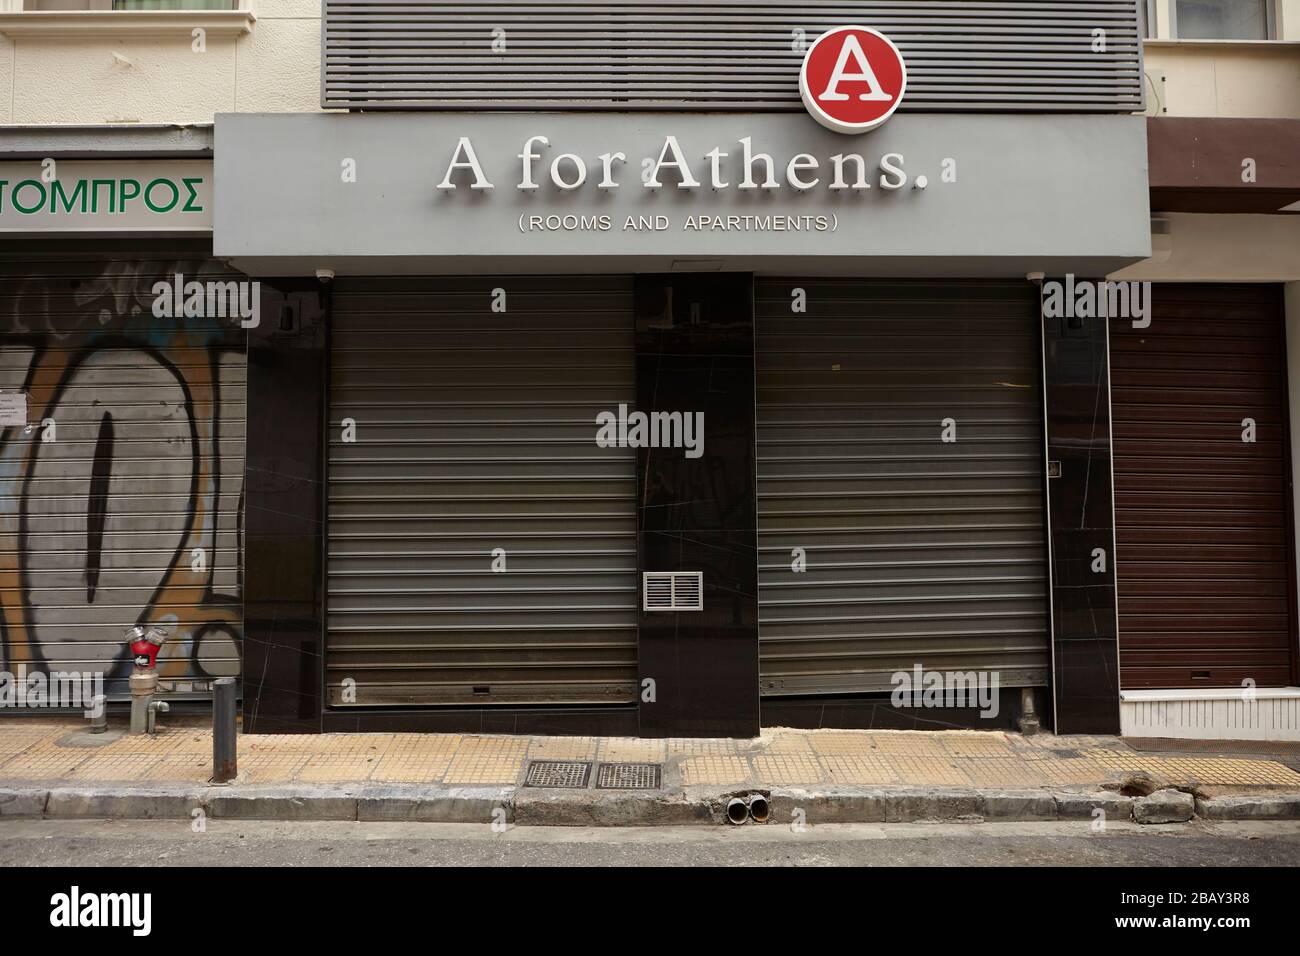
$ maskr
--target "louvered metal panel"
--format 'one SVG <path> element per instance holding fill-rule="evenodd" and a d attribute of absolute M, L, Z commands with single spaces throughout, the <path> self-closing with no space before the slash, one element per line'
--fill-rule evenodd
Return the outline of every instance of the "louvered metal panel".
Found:
<path fill-rule="evenodd" d="M 1045 685 L 1048 671 L 1047 587 L 1043 497 L 1040 368 L 1036 297 L 1027 285 L 790 280 L 761 281 L 756 290 L 757 433 L 760 572 L 760 670 L 764 695 L 891 691 L 891 675 L 919 664 L 928 671 L 997 671 L 1002 686 Z M 806 291 L 807 313 L 791 313 L 794 288 Z M 943 420 L 954 419 L 956 441 L 943 442 Z"/>
<path fill-rule="evenodd" d="M 870 25 L 891 37 L 906 56 L 910 80 L 902 111 L 1140 112 L 1144 94 L 1136 0 L 861 2 L 692 2 L 438 2 L 434 0 L 324 0 L 322 107 L 356 109 L 539 109 L 800 111 L 798 75 L 805 45 L 830 28 L 848 24 Z"/>
<path fill-rule="evenodd" d="M 1134 329 L 1131 321 L 1111 320 L 1110 338 L 1121 678 L 1124 688 L 1240 687 L 1246 678 L 1261 686 L 1284 686 L 1294 682 L 1295 627 L 1292 596 L 1290 491 L 1282 287 L 1156 284 L 1150 328 Z M 1243 441 L 1245 419 L 1254 420 L 1254 441 Z"/>
<path fill-rule="evenodd" d="M 638 599 L 635 517 L 635 450 L 596 446 L 596 415 L 635 402 L 631 279 L 627 277 L 476 279 L 340 279 L 333 294 L 329 461 L 327 686 L 331 705 L 633 702 Z M 340 425 L 346 417 L 356 422 L 355 442 L 344 442 Z M 495 288 L 504 290 L 506 312 L 492 311 Z M 347 679 L 355 681 L 355 696 L 343 691 Z"/>
<path fill-rule="evenodd" d="M 161 624 L 170 634 L 158 664 L 164 688 L 190 692 L 218 676 L 239 675 L 242 632 L 241 546 L 245 419 L 246 335 L 236 320 L 154 316 L 152 286 L 181 272 L 187 281 L 242 279 L 208 257 L 207 243 L 72 243 L 43 239 L 20 250 L 0 247 L 0 391 L 27 393 L 28 428 L 0 428 L 0 455 L 6 463 L 0 506 L 0 668 L 102 673 L 110 696 L 125 696 L 131 661 L 123 636 L 134 624 Z"/>

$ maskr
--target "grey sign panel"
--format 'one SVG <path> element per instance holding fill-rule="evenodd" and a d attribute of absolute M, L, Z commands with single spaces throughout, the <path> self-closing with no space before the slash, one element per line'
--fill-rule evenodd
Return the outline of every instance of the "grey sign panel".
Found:
<path fill-rule="evenodd" d="M 324 0 L 322 107 L 359 109 L 539 109 L 773 111 L 801 109 L 797 75 L 805 47 L 829 28 L 852 24 L 873 27 L 893 39 L 909 62 L 909 88 L 903 111 L 1134 112 L 1143 110 L 1142 59 L 1137 7 L 1135 0 L 1005 0 L 1001 2 L 781 2 L 774 0 L 559 2 L 548 0 L 467 3 L 432 0 Z"/>
<path fill-rule="evenodd" d="M 802 115 L 598 114 L 379 114 L 340 115 L 222 115 L 217 118 L 215 252 L 252 271 L 482 271 L 509 267 L 529 271 L 580 258 L 584 272 L 671 268 L 767 268 L 779 265 L 903 273 L 1012 274 L 1023 267 L 1111 270 L 1150 255 L 1144 118 L 1113 116 L 904 116 L 869 134 L 852 137 L 829 132 Z"/>

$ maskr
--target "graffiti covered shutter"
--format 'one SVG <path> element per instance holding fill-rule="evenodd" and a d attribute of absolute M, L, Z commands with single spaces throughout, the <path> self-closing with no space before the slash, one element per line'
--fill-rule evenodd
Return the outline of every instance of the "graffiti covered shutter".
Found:
<path fill-rule="evenodd" d="M 94 246 L 44 242 L 42 253 L 5 257 L 0 267 L 0 392 L 26 392 L 28 426 L 0 430 L 4 485 L 0 490 L 0 651 L 6 668 L 103 673 L 110 696 L 123 694 L 130 661 L 122 638 L 137 623 L 161 625 L 169 634 L 159 660 L 165 689 L 204 692 L 211 677 L 239 674 L 239 639 L 242 633 L 240 521 L 244 458 L 245 334 L 235 318 L 154 316 L 154 284 L 179 274 L 196 281 L 238 278 L 207 258 L 201 245 L 171 241 L 165 254 L 137 247 L 131 259 L 107 258 Z"/>

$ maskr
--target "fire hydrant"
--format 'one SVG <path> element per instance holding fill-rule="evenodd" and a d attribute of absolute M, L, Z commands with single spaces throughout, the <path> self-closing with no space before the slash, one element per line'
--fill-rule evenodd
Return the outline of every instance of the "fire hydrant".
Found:
<path fill-rule="evenodd" d="M 158 654 L 167 637 L 166 629 L 155 626 L 146 631 L 142 626 L 136 625 L 128 630 L 127 635 L 134 663 L 133 669 L 128 681 L 131 699 L 130 735 L 156 733 L 156 717 L 158 713 L 165 713 L 170 709 L 166 703 L 154 699 L 158 683 L 156 664 Z"/>

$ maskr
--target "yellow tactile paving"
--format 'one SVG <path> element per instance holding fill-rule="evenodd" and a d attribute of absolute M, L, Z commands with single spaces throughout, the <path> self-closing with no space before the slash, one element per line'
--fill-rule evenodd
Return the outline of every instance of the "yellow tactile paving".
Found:
<path fill-rule="evenodd" d="M 918 758 L 945 759 L 949 756 L 936 733 L 899 732 L 874 734 L 870 735 L 870 750 L 879 754 L 896 755 Z"/>
<path fill-rule="evenodd" d="M 658 763 L 664 761 L 666 754 L 666 741 L 658 739 L 618 738 L 601 738 L 598 743 L 597 758 L 603 762 Z"/>
<path fill-rule="evenodd" d="M 416 783 L 437 783 L 443 779 L 452 759 L 452 752 L 432 753 L 390 753 L 379 758 L 370 774 L 369 780 L 374 783 L 391 783 L 395 784 Z"/>
<path fill-rule="evenodd" d="M 750 768 L 747 760 L 741 756 L 713 755 L 685 757 L 681 763 L 681 771 L 684 785 L 729 785 L 742 783 L 750 778 Z"/>
<path fill-rule="evenodd" d="M 334 783 L 343 784 L 368 780 L 380 757 L 372 755 L 312 755 L 308 756 L 307 761 L 296 773 L 295 781 L 306 783 Z"/>
<path fill-rule="evenodd" d="M 779 755 L 783 754 L 813 756 L 815 753 L 808 735 L 795 733 L 778 733 L 768 739 L 767 745 L 764 749 L 766 753 Z"/>
<path fill-rule="evenodd" d="M 459 784 L 514 784 L 522 775 L 529 738 L 503 738 L 465 737 L 450 762 L 444 777 L 444 782 Z"/>
<path fill-rule="evenodd" d="M 1163 772 L 1168 775 L 1190 777 L 1203 784 L 1235 784 L 1249 785 L 1300 786 L 1300 775 L 1279 763 L 1268 761 L 1257 761 L 1221 758 L 1172 757 L 1164 759 Z"/>
<path fill-rule="evenodd" d="M 271 754 L 263 753 L 246 757 L 241 754 L 236 761 L 240 780 L 249 783 L 282 783 L 292 781 L 297 773 L 305 764 L 308 758 L 307 754 Z"/>
<path fill-rule="evenodd" d="M 530 739 L 527 754 L 529 760 L 560 760 L 581 761 L 595 759 L 597 744 L 596 737 L 540 737 Z"/>
<path fill-rule="evenodd" d="M 943 757 L 913 756 L 909 754 L 892 753 L 888 755 L 889 762 L 896 768 L 903 784 L 971 786 L 972 782 L 966 773 L 956 765 L 953 758 Z"/>
<path fill-rule="evenodd" d="M 1044 736 L 1029 738 L 1001 732 L 802 731 L 775 727 L 756 740 L 599 738 L 582 737 L 428 734 L 243 735 L 239 742 L 240 782 L 261 783 L 509 785 L 521 781 L 527 761 L 541 759 L 673 763 L 686 785 L 942 785 L 1008 788 L 1083 786 L 1113 783 L 1137 772 L 1151 776 L 1158 785 L 1300 788 L 1300 774 L 1273 760 L 1194 754 L 1147 753 L 1129 750 L 1116 738 Z M 211 772 L 211 734 L 204 726 L 172 726 L 153 737 L 129 737 L 117 729 L 100 739 L 87 735 L 85 721 L 0 721 L 0 781 L 206 782 Z"/>
<path fill-rule="evenodd" d="M 826 782 L 826 771 L 814 756 L 798 754 L 771 754 L 752 758 L 755 779 L 771 785 L 784 785 L 813 784 Z"/>
<path fill-rule="evenodd" d="M 91 756 L 93 752 L 80 748 L 42 750 L 38 752 L 26 751 L 0 763 L 0 781 L 12 779 L 22 779 L 41 780 L 67 778 L 77 766 Z"/>
<path fill-rule="evenodd" d="M 844 755 L 828 755 L 821 757 L 819 761 L 826 770 L 826 782 L 832 784 L 882 785 L 902 783 L 899 771 L 888 757 L 877 755 L 856 756 Z"/>
<path fill-rule="evenodd" d="M 139 754 L 101 754 L 90 755 L 71 772 L 65 778 L 77 782 L 104 780 L 120 782 L 130 782 L 138 780 L 156 764 L 162 760 L 162 754 L 143 755 Z"/>
<path fill-rule="evenodd" d="M 1041 786 L 1046 782 L 1041 773 L 1036 770 L 1030 762 L 1011 757 L 985 759 L 964 757 L 958 757 L 952 761 L 956 769 L 962 773 L 978 788 L 1031 788 Z"/>
<path fill-rule="evenodd" d="M 666 742 L 667 755 L 672 756 L 703 756 L 708 755 L 719 756 L 732 755 L 736 754 L 738 747 L 737 742 L 731 739 L 691 738 L 668 738 Z"/>
<path fill-rule="evenodd" d="M 161 757 L 141 773 L 139 779 L 143 782 L 156 782 L 173 781 L 187 783 L 206 783 L 211 779 L 212 769 L 212 759 L 210 754 L 204 756 L 191 754 Z"/>
<path fill-rule="evenodd" d="M 987 733 L 953 734 L 941 734 L 938 741 L 942 750 L 950 756 L 995 759 L 1010 758 L 1016 755 L 1012 749 L 1005 734 L 997 732 Z"/>

